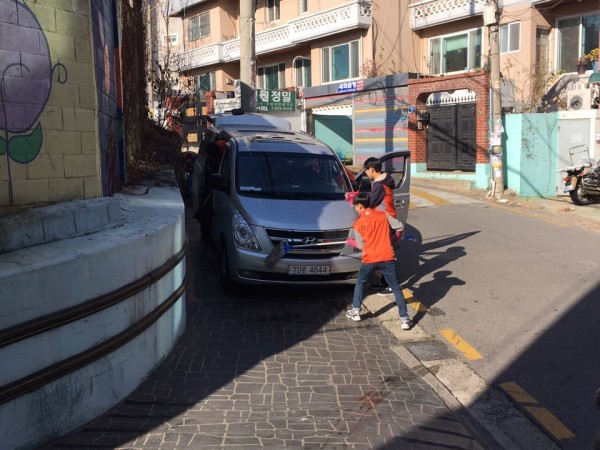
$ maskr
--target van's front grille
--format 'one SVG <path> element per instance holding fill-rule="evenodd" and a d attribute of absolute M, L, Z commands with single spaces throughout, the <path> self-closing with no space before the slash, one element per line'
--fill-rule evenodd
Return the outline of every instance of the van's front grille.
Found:
<path fill-rule="evenodd" d="M 328 258 L 336 254 L 340 254 L 346 244 L 346 240 L 349 235 L 349 229 L 330 230 L 320 231 L 286 230 L 277 229 L 265 229 L 272 245 L 276 246 L 283 241 L 287 241 L 293 248 L 287 252 L 287 257 L 302 259 L 305 258 Z"/>

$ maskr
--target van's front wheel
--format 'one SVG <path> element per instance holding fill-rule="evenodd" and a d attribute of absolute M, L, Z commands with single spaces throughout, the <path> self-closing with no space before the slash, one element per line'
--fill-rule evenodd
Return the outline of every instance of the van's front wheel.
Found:
<path fill-rule="evenodd" d="M 223 239 L 221 242 L 219 255 L 220 265 L 220 283 L 222 288 L 224 292 L 231 292 L 235 290 L 236 286 L 235 282 L 232 280 L 226 243 Z"/>

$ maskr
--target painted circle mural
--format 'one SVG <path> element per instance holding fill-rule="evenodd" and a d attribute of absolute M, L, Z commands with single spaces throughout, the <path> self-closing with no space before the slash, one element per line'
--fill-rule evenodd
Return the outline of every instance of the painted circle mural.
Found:
<path fill-rule="evenodd" d="M 0 73 L 1 77 L 0 108 L 0 128 L 12 133 L 22 133 L 30 130 L 37 121 L 49 97 L 52 80 L 52 66 L 48 43 L 39 23 L 35 16 L 28 6 L 21 2 L 13 0 L 0 0 L 0 7 L 3 11 L 3 16 L 8 17 L 8 23 L 3 23 L 2 38 L 3 44 L 0 50 Z"/>

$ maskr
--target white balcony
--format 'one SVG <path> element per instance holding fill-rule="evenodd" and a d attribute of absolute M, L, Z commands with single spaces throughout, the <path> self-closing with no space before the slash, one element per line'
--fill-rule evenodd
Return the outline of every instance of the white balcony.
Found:
<path fill-rule="evenodd" d="M 255 50 L 258 55 L 289 48 L 308 41 L 319 39 L 323 37 L 359 28 L 369 28 L 372 23 L 370 2 L 354 0 L 343 5 L 290 21 L 287 25 L 258 32 L 255 36 Z M 238 60 L 240 56 L 240 39 L 236 38 L 225 42 L 207 45 L 181 54 L 181 70 L 188 70 L 214 64 Z"/>
<path fill-rule="evenodd" d="M 489 0 L 419 0 L 409 4 L 410 12 L 411 29 L 416 30 L 454 21 L 483 14 L 484 7 Z"/>

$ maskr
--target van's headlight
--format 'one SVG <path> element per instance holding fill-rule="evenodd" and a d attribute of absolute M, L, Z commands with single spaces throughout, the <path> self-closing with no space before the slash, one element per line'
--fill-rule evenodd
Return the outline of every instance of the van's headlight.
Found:
<path fill-rule="evenodd" d="M 234 214 L 233 221 L 233 236 L 234 244 L 239 247 L 248 250 L 257 252 L 261 250 L 260 246 L 253 232 L 241 214 Z"/>

